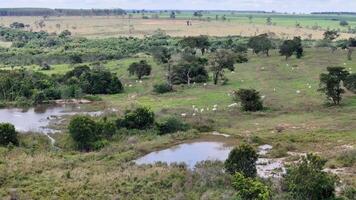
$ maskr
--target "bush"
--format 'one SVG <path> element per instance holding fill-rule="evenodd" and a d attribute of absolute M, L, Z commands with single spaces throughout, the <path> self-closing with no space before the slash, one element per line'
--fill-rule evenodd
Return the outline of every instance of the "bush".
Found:
<path fill-rule="evenodd" d="M 161 83 L 163 84 L 158 84 L 154 85 L 154 92 L 159 93 L 157 94 L 162 94 L 170 92 L 174 91 L 173 90 L 172 86 L 166 83 Z"/>
<path fill-rule="evenodd" d="M 138 109 L 132 111 L 130 110 L 126 111 L 125 115 L 123 119 L 118 119 L 117 122 L 117 127 L 119 128 L 136 129 L 140 129 L 142 130 L 150 128 L 154 124 L 155 118 L 154 111 L 153 113 L 150 109 L 143 107 L 139 108 L 136 108 Z"/>
<path fill-rule="evenodd" d="M 100 140 L 99 139 L 99 128 L 94 120 L 87 116 L 75 116 L 70 122 L 68 127 L 69 133 L 72 138 L 76 144 L 78 149 L 80 150 L 89 151 L 95 149 L 95 143 Z"/>
<path fill-rule="evenodd" d="M 335 196 L 335 184 L 337 180 L 336 176 L 332 175 L 322 171 L 325 164 L 326 160 L 322 159 L 318 156 L 309 154 L 305 157 L 303 157 L 301 162 L 292 166 L 287 169 L 287 173 L 285 177 L 284 184 L 288 192 L 297 200 L 301 200 L 308 199 L 312 200 L 325 199 L 333 199 Z"/>
<path fill-rule="evenodd" d="M 225 162 L 225 168 L 227 172 L 231 174 L 235 174 L 237 172 L 244 174 L 244 176 L 249 177 L 254 177 L 257 175 L 256 162 L 258 158 L 258 154 L 257 153 L 253 147 L 249 145 L 244 144 L 237 148 L 234 148 L 230 153 L 227 160 Z"/>
<path fill-rule="evenodd" d="M 113 122 L 106 119 L 104 119 L 104 120 L 97 123 L 100 129 L 100 132 L 101 136 L 102 136 L 109 139 L 116 133 L 117 129 L 116 124 Z"/>
<path fill-rule="evenodd" d="M 17 133 L 14 126 L 12 124 L 6 123 L 0 123 L 0 145 L 2 146 L 6 146 L 10 144 L 17 145 L 18 145 L 18 142 Z"/>
<path fill-rule="evenodd" d="M 245 111 L 253 111 L 251 112 L 259 111 L 263 109 L 263 104 L 261 98 L 259 94 L 260 93 L 253 89 L 241 89 L 239 90 L 234 92 L 234 97 L 233 97 L 236 102 L 241 102 L 242 108 Z"/>
<path fill-rule="evenodd" d="M 356 93 L 356 73 L 352 73 L 354 74 L 349 74 L 351 75 L 347 76 L 344 82 L 345 87 L 349 90 L 354 93 Z"/>
<path fill-rule="evenodd" d="M 356 162 L 356 150 L 353 149 L 353 150 L 346 151 L 341 154 L 341 155 L 337 157 L 337 161 L 342 164 L 342 167 L 352 167 Z"/>
<path fill-rule="evenodd" d="M 159 131 L 161 134 L 174 133 L 180 131 L 186 131 L 189 129 L 189 125 L 183 122 L 179 119 L 174 117 L 171 117 L 165 120 L 165 121 L 161 123 L 157 123 L 157 127 Z"/>
<path fill-rule="evenodd" d="M 235 189 L 236 189 L 237 193 L 237 199 L 250 200 L 267 200 L 271 199 L 271 192 L 269 187 L 264 184 L 260 181 L 252 178 L 246 177 L 244 177 L 244 175 L 240 173 L 236 173 L 233 178 L 233 182 L 232 184 Z"/>

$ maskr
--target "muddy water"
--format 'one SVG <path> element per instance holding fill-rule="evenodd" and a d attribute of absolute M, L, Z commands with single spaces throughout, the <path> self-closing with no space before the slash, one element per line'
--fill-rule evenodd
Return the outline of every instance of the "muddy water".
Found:
<path fill-rule="evenodd" d="M 214 141 L 209 141 L 199 141 L 188 143 L 181 144 L 168 149 L 163 150 L 150 153 L 140 158 L 135 161 L 136 164 L 153 164 L 159 162 L 163 162 L 168 164 L 177 163 L 186 163 L 189 169 L 194 169 L 195 165 L 200 162 L 206 160 L 221 161 L 225 161 L 233 147 L 233 145 L 222 142 L 220 140 Z M 261 158 L 265 155 L 273 148 L 269 145 L 263 145 L 258 148 L 259 154 L 262 157 L 258 159 L 257 164 L 257 171 L 259 176 L 263 178 L 274 177 L 280 177 L 285 171 L 282 160 L 281 159 L 277 159 Z"/>
<path fill-rule="evenodd" d="M 46 134 L 50 139 L 53 144 L 54 140 L 48 135 L 57 131 L 56 130 L 49 128 L 49 124 L 54 121 L 57 123 L 60 123 L 64 116 L 69 116 L 77 114 L 100 115 L 102 112 L 88 112 L 88 105 L 74 104 L 69 104 L 65 105 L 45 105 L 27 109 L 12 108 L 0 109 L 0 123 L 9 123 L 13 124 L 18 131 L 23 132 L 36 132 Z"/>

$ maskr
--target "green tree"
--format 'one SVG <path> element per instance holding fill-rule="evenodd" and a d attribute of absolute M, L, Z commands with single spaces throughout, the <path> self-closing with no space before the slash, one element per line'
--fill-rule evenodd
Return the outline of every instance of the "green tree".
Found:
<path fill-rule="evenodd" d="M 302 57 L 304 51 L 302 46 L 301 39 L 300 37 L 296 37 L 292 40 L 285 40 L 280 47 L 280 51 L 279 51 L 281 55 L 286 57 L 286 60 L 290 57 L 295 53 L 298 59 Z"/>
<path fill-rule="evenodd" d="M 130 65 L 128 69 L 130 75 L 132 75 L 136 74 L 137 78 L 140 80 L 141 80 L 143 76 L 149 76 L 151 73 L 152 68 L 151 65 L 148 64 L 147 61 L 143 60 L 142 59 L 139 63 L 135 62 Z"/>
<path fill-rule="evenodd" d="M 339 24 L 341 25 L 339 26 L 348 26 L 350 24 L 345 20 L 341 20 Z"/>
<path fill-rule="evenodd" d="M 345 80 L 349 74 L 343 67 L 328 67 L 327 69 L 328 73 L 322 73 L 320 76 L 320 86 L 319 91 L 324 92 L 327 97 L 328 101 L 330 99 L 334 105 L 339 105 L 341 100 L 342 100 L 342 95 L 345 91 L 342 87 L 341 82 Z"/>
<path fill-rule="evenodd" d="M 7 146 L 9 144 L 18 145 L 18 142 L 17 133 L 14 126 L 12 124 L 6 123 L 0 123 L 0 146 Z"/>
<path fill-rule="evenodd" d="M 225 168 L 227 172 L 231 174 L 235 174 L 237 172 L 244 174 L 244 176 L 249 177 L 256 177 L 257 173 L 256 164 L 257 158 L 258 160 L 258 155 L 256 151 L 253 147 L 249 145 L 244 144 L 234 149 L 230 152 L 230 153 L 226 161 L 225 162 Z"/>
<path fill-rule="evenodd" d="M 248 42 L 248 47 L 252 48 L 254 53 L 257 54 L 261 52 L 262 52 L 268 56 L 269 56 L 269 51 L 273 46 L 272 41 L 269 39 L 267 34 L 260 34 L 262 35 L 255 36 L 250 38 Z"/>
<path fill-rule="evenodd" d="M 245 177 L 244 175 L 240 173 L 236 173 L 233 177 L 232 184 L 234 188 L 237 192 L 237 199 L 250 200 L 270 200 L 271 198 L 271 192 L 270 188 L 260 181 L 249 177 Z"/>
<path fill-rule="evenodd" d="M 335 184 L 338 178 L 334 176 L 322 171 L 326 161 L 318 156 L 309 154 L 302 158 L 301 162 L 293 165 L 287 169 L 287 173 L 284 180 L 284 184 L 288 192 L 297 200 L 303 200 L 307 199 L 309 200 L 332 199 L 335 197 Z"/>
<path fill-rule="evenodd" d="M 225 80 L 224 73 L 224 69 L 227 69 L 231 71 L 234 71 L 234 65 L 237 61 L 236 54 L 233 52 L 229 50 L 220 49 L 211 54 L 210 61 L 210 69 L 213 73 L 213 80 L 215 85 L 217 85 L 220 78 L 221 79 Z"/>
<path fill-rule="evenodd" d="M 344 82 L 345 87 L 349 90 L 354 93 L 356 93 L 356 73 L 352 73 L 354 74 L 349 74 L 351 75 L 347 76 Z"/>
<path fill-rule="evenodd" d="M 241 102 L 242 108 L 245 111 L 251 111 L 253 112 L 263 110 L 263 103 L 260 96 L 259 92 L 253 89 L 241 89 L 239 90 L 234 92 L 234 100 L 237 102 Z"/>
<path fill-rule="evenodd" d="M 210 46 L 210 44 L 208 36 L 204 36 L 203 35 L 199 36 L 193 36 L 185 37 L 179 42 L 180 44 L 183 48 L 188 47 L 192 49 L 200 49 L 202 54 L 204 55 L 206 51 Z"/>
<path fill-rule="evenodd" d="M 323 37 L 324 35 L 324 40 L 332 41 L 338 38 L 340 35 L 338 32 L 339 31 L 333 30 L 328 30 L 324 32 Z"/>
<path fill-rule="evenodd" d="M 142 130 L 150 128 L 154 125 L 155 119 L 155 117 L 154 112 L 149 109 L 144 107 L 141 107 L 134 110 L 133 111 L 129 110 L 126 111 L 123 119 L 119 119 L 117 122 L 117 126 L 120 128 L 136 129 L 140 129 Z"/>
<path fill-rule="evenodd" d="M 76 116 L 71 119 L 71 120 L 68 127 L 69 133 L 76 145 L 78 150 L 88 151 L 93 150 L 95 147 L 95 142 L 99 141 L 100 136 L 99 132 L 101 131 L 94 120 L 87 116 Z"/>

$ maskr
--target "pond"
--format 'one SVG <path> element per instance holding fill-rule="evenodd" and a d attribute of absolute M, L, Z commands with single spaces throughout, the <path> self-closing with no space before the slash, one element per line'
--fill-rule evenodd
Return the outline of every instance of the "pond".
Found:
<path fill-rule="evenodd" d="M 192 169 L 199 162 L 206 160 L 215 160 L 224 161 L 227 157 L 232 148 L 231 146 L 227 146 L 222 142 L 203 141 L 201 142 L 185 143 L 168 149 L 151 153 L 135 161 L 138 164 L 153 164 L 157 162 L 164 162 L 168 164 L 177 163 L 185 163 L 188 167 Z"/>
<path fill-rule="evenodd" d="M 208 160 L 215 161 L 225 161 L 234 145 L 219 141 L 199 141 L 181 144 L 167 149 L 150 153 L 136 160 L 135 159 L 135 163 L 140 165 L 143 164 L 154 164 L 158 162 L 161 162 L 169 164 L 176 163 L 185 163 L 189 169 L 193 170 L 196 164 L 202 161 Z M 261 158 L 259 158 L 256 166 L 258 175 L 263 178 L 274 177 L 280 177 L 285 171 L 282 159 L 276 159 L 262 158 L 266 154 L 272 149 L 272 146 L 267 145 L 263 145 L 258 148 L 258 152 Z"/>
<path fill-rule="evenodd" d="M 65 104 L 61 105 L 44 105 L 26 109 L 10 108 L 0 109 L 0 123 L 10 123 L 14 125 L 17 131 L 22 132 L 36 132 L 46 134 L 57 132 L 54 129 L 49 127 L 51 122 L 60 123 L 64 116 L 71 116 L 77 114 L 100 115 L 101 113 L 100 111 L 96 112 L 88 112 L 88 108 L 87 105 L 77 104 Z M 53 143 L 53 138 L 49 137 Z"/>

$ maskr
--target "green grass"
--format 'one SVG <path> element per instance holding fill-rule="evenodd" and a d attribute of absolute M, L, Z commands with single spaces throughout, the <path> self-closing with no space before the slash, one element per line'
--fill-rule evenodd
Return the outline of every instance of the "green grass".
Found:
<path fill-rule="evenodd" d="M 305 49 L 305 56 L 301 59 L 291 58 L 287 61 L 274 50 L 270 57 L 249 55 L 250 62 L 236 65 L 235 73 L 225 72 L 230 82 L 222 86 L 214 86 L 210 80 L 207 86 L 200 84 L 192 86 L 176 86 L 176 92 L 160 95 L 154 94 L 151 87 L 156 83 L 163 82 L 165 71 L 149 57 L 140 55 L 130 58 L 102 63 L 111 71 L 115 72 L 126 86 L 124 93 L 115 95 L 102 95 L 103 103 L 122 111 L 128 108 L 140 105 L 151 107 L 157 116 L 189 114 L 184 120 L 191 123 L 205 123 L 220 132 L 232 135 L 228 140 L 240 142 L 251 142 L 255 144 L 271 144 L 277 148 L 270 156 L 275 157 L 286 156 L 288 150 L 302 153 L 315 152 L 336 162 L 345 151 L 345 146 L 356 146 L 356 95 L 349 93 L 345 94 L 341 106 L 333 107 L 325 106 L 325 96 L 317 92 L 320 73 L 325 72 L 327 66 L 343 66 L 356 72 L 356 60 L 346 61 L 346 52 L 339 50 L 333 54 L 329 49 Z M 210 170 L 207 176 L 213 179 L 206 179 L 178 167 L 168 167 L 162 165 L 139 167 L 129 162 L 146 153 L 201 136 L 197 131 L 163 136 L 144 134 L 135 135 L 129 140 L 130 136 L 119 135 L 110 141 L 110 145 L 98 152 L 86 153 L 75 152 L 68 148 L 70 142 L 65 134 L 58 134 L 56 137 L 63 150 L 56 152 L 50 151 L 48 145 L 32 136 L 21 138 L 24 143 L 21 148 L 15 148 L 10 150 L 0 149 L 0 197 L 7 196 L 7 188 L 18 188 L 18 192 L 23 196 L 36 199 L 45 196 L 54 196 L 60 199 L 74 199 L 83 198 L 108 199 L 118 195 L 125 199 L 169 199 L 180 193 L 185 195 L 183 199 L 198 199 L 208 191 L 217 195 L 208 199 L 220 199 L 225 190 L 229 190 L 228 186 L 217 186 L 229 179 L 215 180 L 223 175 L 210 175 L 215 170 Z M 266 97 L 264 101 L 266 111 L 255 113 L 241 112 L 239 108 L 227 108 L 233 102 L 228 93 L 239 88 L 254 88 Z M 135 77 L 129 77 L 127 69 L 130 63 L 146 58 L 153 67 L 152 75 L 144 79 L 142 83 L 137 83 Z M 342 182 L 356 186 L 356 177 L 351 173 L 355 171 L 355 165 L 351 165 L 347 159 L 349 174 L 341 174 Z M 49 74 L 62 74 L 71 69 L 71 65 L 54 65 L 51 70 L 43 72 Z M 193 104 L 200 109 L 204 107 L 204 112 L 193 116 Z M 200 186 L 202 180 L 209 180 L 213 186 Z M 283 126 L 284 130 L 280 134 L 276 130 L 276 126 Z M 219 111 L 215 112 L 210 110 L 217 103 Z M 29 69 L 39 70 L 36 66 L 28 66 Z M 222 170 L 218 167 L 217 172 Z M 298 89 L 301 93 L 297 94 Z"/>

